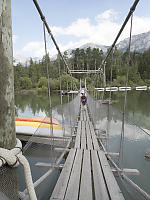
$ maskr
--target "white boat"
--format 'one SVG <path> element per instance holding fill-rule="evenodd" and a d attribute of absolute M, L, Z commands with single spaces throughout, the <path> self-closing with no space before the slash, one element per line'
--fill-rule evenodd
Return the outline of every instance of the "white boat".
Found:
<path fill-rule="evenodd" d="M 130 91 L 131 89 L 131 87 L 119 87 L 119 91 Z"/>
<path fill-rule="evenodd" d="M 135 88 L 137 89 L 135 90 L 147 90 L 147 86 L 139 86 Z"/>
<path fill-rule="evenodd" d="M 104 88 L 94 88 L 97 89 L 99 91 L 104 91 L 106 89 Z"/>
<path fill-rule="evenodd" d="M 105 91 L 118 91 L 118 87 L 107 87 L 106 86 Z"/>
<path fill-rule="evenodd" d="M 78 94 L 80 92 L 78 91 L 74 91 L 72 90 L 67 93 L 69 94 Z"/>

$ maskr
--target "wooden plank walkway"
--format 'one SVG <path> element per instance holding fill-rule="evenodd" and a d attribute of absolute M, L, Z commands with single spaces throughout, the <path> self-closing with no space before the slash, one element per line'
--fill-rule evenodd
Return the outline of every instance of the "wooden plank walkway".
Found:
<path fill-rule="evenodd" d="M 81 108 L 80 113 L 80 120 L 78 123 L 77 133 L 74 146 L 70 151 L 66 160 L 64 167 L 62 171 L 52 194 L 50 200 L 85 200 L 83 199 L 90 200 L 124 200 L 124 198 L 109 165 L 106 157 L 104 151 L 100 150 L 98 140 L 97 140 L 93 125 L 90 120 L 87 108 L 85 109 Z"/>

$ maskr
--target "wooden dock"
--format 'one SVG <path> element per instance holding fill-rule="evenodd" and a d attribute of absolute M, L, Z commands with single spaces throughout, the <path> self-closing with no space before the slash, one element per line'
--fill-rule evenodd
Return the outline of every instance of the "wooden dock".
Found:
<path fill-rule="evenodd" d="M 90 121 L 89 114 L 87 109 L 80 108 L 80 119 L 78 123 L 76 139 L 75 138 L 74 148 L 71 149 L 69 153 L 59 178 L 52 194 L 50 200 L 81 200 L 124 200 L 124 198 L 114 176 L 108 162 L 104 152 L 100 149 L 99 145 L 94 129 L 92 122 Z"/>

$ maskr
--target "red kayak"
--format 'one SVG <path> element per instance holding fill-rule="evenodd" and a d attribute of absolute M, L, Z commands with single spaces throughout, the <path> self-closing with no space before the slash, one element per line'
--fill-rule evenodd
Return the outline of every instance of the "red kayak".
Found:
<path fill-rule="evenodd" d="M 36 117 L 15 117 L 15 121 L 21 121 L 36 122 L 46 123 L 50 124 L 51 122 L 50 118 L 46 118 Z M 52 118 L 52 124 L 54 124 L 58 125 L 59 123 L 56 119 Z"/>

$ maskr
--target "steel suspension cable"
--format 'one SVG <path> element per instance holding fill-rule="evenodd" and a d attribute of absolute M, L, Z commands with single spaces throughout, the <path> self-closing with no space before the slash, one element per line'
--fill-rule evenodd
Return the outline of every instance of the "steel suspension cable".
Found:
<path fill-rule="evenodd" d="M 52 40 L 57 50 L 59 55 L 60 55 L 61 58 L 68 71 L 68 72 L 73 80 L 76 90 L 78 90 L 75 82 L 73 78 L 68 65 L 62 54 L 56 41 L 53 35 L 47 22 L 44 15 L 43 14 L 41 9 L 37 1 L 38 0 L 33 0 L 33 2 L 38 11 L 39 15 L 40 15 L 41 19 L 43 22 Z"/>
<path fill-rule="evenodd" d="M 135 10 L 137 5 L 138 4 L 140 0 L 135 0 L 131 8 L 130 9 L 130 10 L 125 20 L 124 21 L 124 22 L 119 31 L 114 41 L 109 50 L 107 54 L 103 60 L 99 68 L 98 67 L 98 71 L 102 72 L 100 71 L 102 71 L 102 67 L 104 67 L 108 58 L 110 55 L 117 42 L 125 27 L 130 18 Z"/>
<path fill-rule="evenodd" d="M 49 71 L 48 64 L 47 56 L 48 56 L 47 52 L 47 48 L 46 39 L 45 26 L 43 22 L 43 31 L 44 39 L 45 55 L 45 60 L 47 73 L 48 85 L 47 83 L 48 87 L 48 93 L 49 105 L 50 111 L 49 109 L 50 124 L 50 136 L 53 136 L 53 129 L 52 114 L 52 107 L 51 98 L 50 83 Z M 23 150 L 24 154 L 25 152 L 29 147 L 32 143 L 32 140 L 35 135 L 36 137 L 36 134 L 38 131 L 40 127 L 43 122 L 42 121 L 40 125 L 39 125 L 34 133 L 29 140 L 25 146 L 24 146 Z M 44 121 L 44 120 L 46 117 L 42 120 Z"/>
<path fill-rule="evenodd" d="M 60 101 L 61 105 L 61 110 L 62 124 L 62 132 L 64 137 L 65 135 L 65 129 L 64 120 L 63 107 L 63 100 L 62 87 L 62 82 L 61 73 L 60 62 L 60 58 L 58 55 L 59 64 L 58 62 L 59 67 L 58 65 L 59 70 L 59 74 L 60 88 L 60 97 L 61 103 Z"/>
<path fill-rule="evenodd" d="M 122 121 L 122 127 L 121 134 L 120 145 L 119 160 L 119 165 L 122 170 L 123 164 L 123 152 L 124 136 L 124 130 L 125 126 L 124 128 L 125 120 L 125 115 L 127 100 L 127 90 L 125 90 L 124 104 L 123 106 Z M 132 13 L 131 19 L 130 34 L 129 40 L 128 53 L 128 60 L 126 70 L 126 88 L 128 85 L 128 79 L 129 69 L 131 57 L 130 48 L 131 50 L 131 46 L 132 30 L 133 15 Z"/>
<path fill-rule="evenodd" d="M 49 69 L 47 55 L 48 57 L 47 48 L 46 34 L 45 29 L 45 25 L 43 22 L 43 28 L 44 36 L 44 40 L 45 52 L 45 56 L 46 68 L 47 72 L 48 84 L 48 94 L 49 100 L 50 114 L 50 122 L 52 126 L 52 106 L 51 93 L 50 84 Z M 53 132 L 53 125 L 52 127 L 52 134 Z"/>
<path fill-rule="evenodd" d="M 113 56 L 114 52 L 112 52 L 110 70 L 110 89 L 108 101 L 107 106 L 107 115 L 106 130 L 106 148 L 108 153 L 109 151 L 109 141 L 110 127 L 110 108 L 111 98 L 112 94 L 111 96 L 112 92 L 111 90 L 112 84 L 112 77 L 113 63 Z"/>
<path fill-rule="evenodd" d="M 49 109 L 50 125 L 50 138 L 52 138 L 52 143 L 51 148 L 52 146 L 51 150 L 54 150 L 54 144 L 53 129 L 52 114 L 52 106 L 51 93 L 50 82 L 49 71 L 48 58 L 47 45 L 46 36 L 45 25 L 43 22 L 43 28 L 44 38 L 45 54 L 46 69 L 47 71 L 48 87 L 48 93 L 49 103 L 49 107 L 50 111 Z M 53 151 L 52 154 L 53 156 Z"/>
<path fill-rule="evenodd" d="M 112 87 L 112 82 L 113 68 L 113 63 L 114 55 L 114 51 L 112 51 L 111 63 L 110 70 L 110 87 Z M 112 92 L 110 88 L 109 100 L 111 100 L 111 98 L 112 94 L 111 96 Z"/>
<path fill-rule="evenodd" d="M 130 10 L 125 20 L 118 33 L 112 45 L 107 54 L 105 58 L 102 62 L 102 66 L 104 64 L 111 53 L 116 44 L 118 40 L 126 25 L 128 21 L 132 15 L 136 8 L 136 7 L 140 0 L 135 0 L 135 1 L 131 8 L 130 9 Z M 102 68 L 100 67 L 98 70 L 99 70 Z"/>

